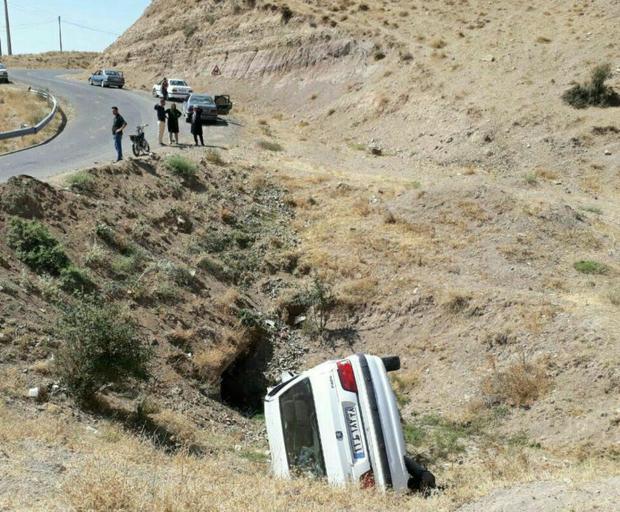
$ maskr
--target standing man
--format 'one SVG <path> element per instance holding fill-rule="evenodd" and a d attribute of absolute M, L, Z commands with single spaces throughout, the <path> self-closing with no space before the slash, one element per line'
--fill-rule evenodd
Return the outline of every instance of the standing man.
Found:
<path fill-rule="evenodd" d="M 117 154 L 117 158 L 116 162 L 123 161 L 122 146 L 122 140 L 123 130 L 128 126 L 124 119 L 120 114 L 117 106 L 112 107 L 113 121 L 112 131 L 114 140 L 114 144 Z"/>
<path fill-rule="evenodd" d="M 164 77 L 161 84 L 161 93 L 164 100 L 168 100 L 168 89 L 169 85 L 168 81 L 166 77 Z"/>
<path fill-rule="evenodd" d="M 164 146 L 163 137 L 165 132 L 166 124 L 166 112 L 165 103 L 166 105 L 165 99 L 161 99 L 158 104 L 154 105 L 154 109 L 157 113 L 157 115 L 159 134 L 159 144 Z"/>

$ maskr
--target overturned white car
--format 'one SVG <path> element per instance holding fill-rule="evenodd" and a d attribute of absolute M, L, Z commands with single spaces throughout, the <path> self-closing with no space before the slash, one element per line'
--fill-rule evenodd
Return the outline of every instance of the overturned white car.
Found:
<path fill-rule="evenodd" d="M 306 474 L 323 477 L 333 484 L 359 483 L 363 487 L 425 490 L 435 486 L 433 475 L 406 455 L 405 446 L 397 403 L 386 372 L 400 369 L 399 357 L 380 357 L 364 354 L 355 354 L 345 359 L 328 361 L 296 376 L 284 374 L 281 383 L 269 390 L 265 400 L 265 417 L 271 454 L 272 469 L 275 475 L 286 478 Z"/>

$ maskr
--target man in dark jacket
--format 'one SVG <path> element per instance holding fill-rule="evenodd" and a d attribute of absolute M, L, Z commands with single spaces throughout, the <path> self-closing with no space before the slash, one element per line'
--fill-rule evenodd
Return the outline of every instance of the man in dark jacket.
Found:
<path fill-rule="evenodd" d="M 164 146 L 163 137 L 165 132 L 166 122 L 166 115 L 165 100 L 161 99 L 159 103 L 154 106 L 154 110 L 157 112 L 157 116 L 159 133 L 159 144 Z"/>
<path fill-rule="evenodd" d="M 128 126 L 124 119 L 120 114 L 117 106 L 112 107 L 113 118 L 113 122 L 112 131 L 114 140 L 114 144 L 117 154 L 117 162 L 123 160 L 122 147 L 122 140 L 123 130 Z"/>

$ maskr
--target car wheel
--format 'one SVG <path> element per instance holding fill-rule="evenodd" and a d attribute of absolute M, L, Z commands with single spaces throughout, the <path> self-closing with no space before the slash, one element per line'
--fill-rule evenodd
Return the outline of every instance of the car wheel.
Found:
<path fill-rule="evenodd" d="M 118 88 L 121 89 L 123 88 L 123 85 L 119 85 Z"/>
<path fill-rule="evenodd" d="M 399 370 L 400 368 L 400 358 L 397 356 L 387 356 L 381 358 L 385 368 L 387 372 Z"/>

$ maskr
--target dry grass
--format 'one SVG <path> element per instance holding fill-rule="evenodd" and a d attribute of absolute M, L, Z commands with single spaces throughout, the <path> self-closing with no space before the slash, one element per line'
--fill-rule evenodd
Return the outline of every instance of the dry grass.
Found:
<path fill-rule="evenodd" d="M 228 315 L 232 315 L 237 309 L 237 304 L 241 297 L 239 291 L 235 288 L 229 287 L 221 294 L 216 295 L 214 299 L 216 308 L 221 312 Z"/>
<path fill-rule="evenodd" d="M 199 351 L 193 356 L 192 361 L 196 376 L 205 381 L 212 383 L 217 383 L 222 373 L 237 356 L 246 350 L 250 340 L 243 328 L 231 329 L 233 328 L 223 328 L 220 333 L 216 346 L 205 348 Z"/>
<path fill-rule="evenodd" d="M 0 89 L 0 131 L 8 131 L 25 126 L 33 126 L 42 119 L 50 111 L 46 101 L 20 87 L 3 85 Z M 0 154 L 35 145 L 47 139 L 59 129 L 62 117 L 58 114 L 46 128 L 37 134 L 0 141 Z"/>
<path fill-rule="evenodd" d="M 50 52 L 35 54 L 30 54 L 7 56 L 3 56 L 3 62 L 8 68 L 15 67 L 34 69 L 44 68 L 65 69 L 88 69 L 93 65 L 92 63 L 100 54 L 93 52 L 66 52 Z"/>
<path fill-rule="evenodd" d="M 389 511 L 412 510 L 433 512 L 455 510 L 459 505 L 486 494 L 492 489 L 517 483 L 551 478 L 573 478 L 578 474 L 580 482 L 594 480 L 603 472 L 610 474 L 616 473 L 608 462 L 598 459 L 584 459 L 581 464 L 567 465 L 545 462 L 531 449 L 483 449 L 476 458 L 469 459 L 463 464 L 447 464 L 436 470 L 437 478 L 447 487 L 444 491 L 427 499 L 417 496 L 373 492 L 352 487 L 333 488 L 320 481 L 305 479 L 286 481 L 270 477 L 263 456 L 264 445 L 241 441 L 233 435 L 196 429 L 177 412 L 165 411 L 156 415 L 161 423 L 190 439 L 195 436 L 207 448 L 209 455 L 198 457 L 189 455 L 183 451 L 168 454 L 157 448 L 147 437 L 134 437 L 105 420 L 87 428 L 56 407 L 49 407 L 42 422 L 40 415 L 20 415 L 0 404 L 0 442 L 9 461 L 0 460 L 5 492 L 0 497 L 0 507 L 9 510 L 69 510 L 97 512 L 120 511 L 152 512 L 261 511 L 265 510 L 300 512 L 331 510 L 364 511 Z M 62 460 L 62 470 L 50 472 L 54 460 Z M 37 491 L 33 493 L 23 484 L 32 484 Z M 38 471 L 33 464 L 42 464 Z"/>
<path fill-rule="evenodd" d="M 499 369 L 494 360 L 491 361 L 492 374 L 482 381 L 482 391 L 488 402 L 492 404 L 503 403 L 513 406 L 529 406 L 547 392 L 551 387 L 551 380 L 543 361 L 530 362 L 524 358 L 520 361 L 516 362 L 504 369 Z"/>

